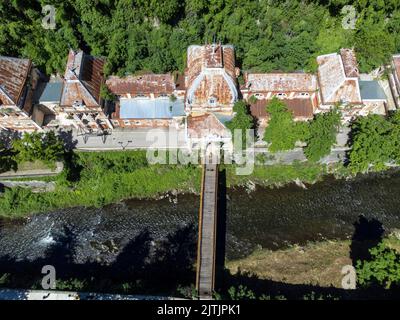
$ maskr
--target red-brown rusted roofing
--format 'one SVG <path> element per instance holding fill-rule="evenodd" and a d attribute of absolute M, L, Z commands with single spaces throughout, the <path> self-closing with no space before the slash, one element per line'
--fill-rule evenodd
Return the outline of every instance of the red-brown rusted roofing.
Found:
<path fill-rule="evenodd" d="M 292 112 L 295 118 L 299 118 L 312 119 L 313 117 L 313 107 L 311 99 L 299 98 L 297 99 L 286 99 L 282 100 L 290 111 Z M 268 116 L 266 109 L 266 107 L 269 101 L 267 100 L 257 100 L 257 103 L 251 104 L 250 108 L 251 114 L 255 117 L 260 118 L 264 118 Z"/>
<path fill-rule="evenodd" d="M 144 74 L 146 75 L 134 76 L 129 76 L 122 78 L 114 76 L 109 77 L 106 82 L 107 87 L 113 94 L 118 95 L 124 95 L 128 94 L 135 95 L 143 94 L 144 95 L 148 95 L 152 93 L 156 95 L 164 94 L 169 95 L 173 93 L 175 89 L 174 77 L 170 74 Z"/>
<path fill-rule="evenodd" d="M 305 73 L 247 73 L 245 76 L 245 88 L 253 92 L 313 92 L 317 90 L 317 80 L 315 76 L 311 74 Z"/>
<path fill-rule="evenodd" d="M 68 57 L 67 65 L 64 77 L 65 81 L 61 102 L 61 106 L 72 106 L 75 102 L 80 101 L 84 102 L 87 107 L 98 107 L 101 99 L 100 94 L 101 86 L 104 81 L 104 75 L 103 71 L 105 60 L 101 58 L 94 57 L 89 55 L 85 55 L 82 51 L 76 51 L 70 50 Z"/>
<path fill-rule="evenodd" d="M 85 55 L 82 69 L 81 74 L 81 80 L 86 87 L 97 102 L 100 102 L 100 94 L 101 86 L 104 82 L 104 70 L 105 60 L 101 58 L 94 57 L 89 55 Z"/>
<path fill-rule="evenodd" d="M 230 45 L 208 44 L 209 45 L 199 46 L 193 45 L 188 48 L 187 60 L 186 79 L 186 87 L 190 87 L 195 79 L 201 72 L 205 68 L 223 68 L 228 75 L 233 79 L 236 79 L 235 60 L 235 56 L 234 47 Z"/>
<path fill-rule="evenodd" d="M 323 104 L 334 104 L 340 102 L 354 104 L 358 104 L 362 101 L 357 78 L 350 78 L 346 76 L 345 69 L 341 56 L 336 53 L 317 57 L 318 69 L 318 76 L 319 86 Z"/>
<path fill-rule="evenodd" d="M 219 121 L 215 115 L 211 113 L 201 115 L 192 115 L 188 116 L 187 120 L 188 132 L 189 136 L 193 138 L 199 137 L 200 138 L 209 135 L 214 135 L 222 137 L 226 137 L 229 133 L 225 126 Z"/>
<path fill-rule="evenodd" d="M 395 71 L 397 78 L 400 82 L 400 54 L 398 55 L 394 55 L 393 58 L 394 71 Z"/>
<path fill-rule="evenodd" d="M 341 57 L 343 62 L 343 66 L 345 71 L 346 76 L 350 78 L 358 78 L 359 76 L 359 72 L 358 65 L 356 57 L 354 50 L 350 49 L 341 49 L 340 52 Z"/>
<path fill-rule="evenodd" d="M 0 103 L 9 104 L 18 105 L 19 101 L 21 97 L 29 74 L 32 66 L 31 61 L 27 59 L 20 59 L 8 57 L 0 57 Z"/>

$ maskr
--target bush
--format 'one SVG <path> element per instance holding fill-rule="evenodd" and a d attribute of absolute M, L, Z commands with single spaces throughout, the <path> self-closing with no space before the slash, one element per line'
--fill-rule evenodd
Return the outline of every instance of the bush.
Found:
<path fill-rule="evenodd" d="M 319 161 L 323 157 L 329 155 L 332 147 L 336 141 L 336 138 L 341 120 L 341 114 L 335 109 L 327 113 L 321 114 L 316 115 L 315 119 L 309 123 L 308 130 L 306 134 L 305 143 L 306 141 L 307 145 L 304 152 L 308 160 L 315 162 Z"/>
<path fill-rule="evenodd" d="M 269 151 L 274 152 L 291 150 L 294 149 L 297 141 L 301 141 L 305 135 L 306 126 L 302 123 L 295 123 L 292 112 L 288 110 L 286 104 L 277 98 L 273 98 L 267 105 L 267 112 L 271 116 L 264 134 L 264 140 L 270 144 Z"/>
<path fill-rule="evenodd" d="M 370 261 L 358 261 L 356 266 L 357 274 L 357 280 L 359 285 L 364 288 L 373 287 L 382 287 L 386 289 L 391 289 L 396 286 L 400 286 L 400 255 L 395 249 L 389 248 L 386 244 L 382 242 L 377 247 L 370 249 L 371 259 Z"/>

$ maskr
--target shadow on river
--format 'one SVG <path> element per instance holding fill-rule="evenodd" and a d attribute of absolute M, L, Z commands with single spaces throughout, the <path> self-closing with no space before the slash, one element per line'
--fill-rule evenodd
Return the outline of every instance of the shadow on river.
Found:
<path fill-rule="evenodd" d="M 74 208 L 36 215 L 25 221 L 14 222 L 3 221 L 0 228 L 0 273 L 13 273 L 19 281 L 15 281 L 15 286 L 33 285 L 40 279 L 42 266 L 50 264 L 56 267 L 57 277 L 64 278 L 96 279 L 97 285 L 105 290 L 113 290 L 113 283 L 130 283 L 130 289 L 146 292 L 156 288 L 158 292 L 167 292 L 178 283 L 182 285 L 191 285 L 194 280 L 193 266 L 196 256 L 197 226 L 199 197 L 194 195 L 169 196 L 160 200 L 129 200 L 100 209 L 88 208 Z M 328 179 L 303 189 L 293 184 L 279 189 L 258 188 L 249 193 L 243 188 L 227 190 L 225 208 L 227 220 L 222 223 L 227 236 L 219 235 L 219 245 L 226 240 L 226 245 L 219 246 L 228 260 L 245 257 L 260 247 L 276 250 L 294 244 L 304 244 L 310 241 L 320 241 L 328 239 L 351 239 L 354 232 L 354 224 L 361 216 L 381 222 L 386 233 L 400 226 L 400 173 L 373 175 L 358 178 L 351 181 Z"/>

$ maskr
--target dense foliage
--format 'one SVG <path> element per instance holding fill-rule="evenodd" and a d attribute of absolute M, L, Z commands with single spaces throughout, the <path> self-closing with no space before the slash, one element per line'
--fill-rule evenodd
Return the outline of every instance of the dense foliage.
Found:
<path fill-rule="evenodd" d="M 331 152 L 331 148 L 334 144 L 336 142 L 336 138 L 341 121 L 341 117 L 340 113 L 336 110 L 329 111 L 331 112 L 316 115 L 313 121 L 310 122 L 308 126 L 308 130 L 305 141 L 307 145 L 304 150 L 304 152 L 308 160 L 315 162 L 319 161 L 322 157 L 327 156 Z"/>
<path fill-rule="evenodd" d="M 186 47 L 191 44 L 201 44 L 215 40 L 234 44 L 237 49 L 237 61 L 242 68 L 261 71 L 282 70 L 311 70 L 315 68 L 315 56 L 333 52 L 344 46 L 355 47 L 363 71 L 376 67 L 386 61 L 391 54 L 400 50 L 400 13 L 398 0 L 342 0 L 320 1 L 286 0 L 268 1 L 246 0 L 153 0 L 149 1 L 141 0 L 5 0 L 0 2 L 0 55 L 29 57 L 45 72 L 63 71 L 68 48 L 81 48 L 92 54 L 106 56 L 107 62 L 106 73 L 133 73 L 143 70 L 158 72 L 184 69 Z M 44 29 L 41 22 L 49 12 L 42 13 L 42 7 L 48 4 L 54 5 L 56 10 L 55 29 Z M 344 29 L 341 22 L 350 23 L 352 15 L 348 10 L 342 11 L 345 5 L 353 5 L 357 13 L 353 29 Z"/>
<path fill-rule="evenodd" d="M 21 139 L 14 139 L 12 145 L 14 154 L 16 154 L 15 157 L 18 163 L 25 162 L 31 162 L 39 160 L 49 165 L 54 165 L 55 161 L 61 160 L 64 154 L 64 143 L 53 131 L 45 132 L 37 132 L 28 134 L 24 134 Z"/>
<path fill-rule="evenodd" d="M 288 110 L 284 102 L 283 102 L 277 98 L 273 98 L 267 105 L 267 109 L 270 119 L 264 134 L 264 140 L 270 144 L 269 151 L 273 152 L 290 150 L 294 149 L 296 142 L 302 140 L 304 137 L 304 124 L 300 122 L 295 123 L 292 112 Z"/>
<path fill-rule="evenodd" d="M 400 111 L 388 118 L 377 115 L 371 115 L 357 119 L 352 128 L 352 149 L 349 156 L 351 168 L 356 172 L 365 171 L 372 167 L 376 170 L 380 170 L 384 168 L 387 163 L 391 162 L 400 163 Z"/>
<path fill-rule="evenodd" d="M 235 135 L 235 130 L 241 130 L 242 146 L 243 150 L 246 145 L 247 138 L 248 134 L 250 134 L 249 130 L 253 129 L 254 123 L 254 119 L 249 113 L 248 107 L 244 101 L 239 101 L 235 103 L 235 104 L 233 109 L 235 113 L 234 118 L 225 124 L 227 128 L 231 130 L 232 136 L 234 141 Z"/>
<path fill-rule="evenodd" d="M 395 286 L 400 286 L 400 255 L 396 250 L 389 247 L 383 242 L 376 247 L 370 250 L 371 257 L 371 261 L 358 261 L 356 268 L 357 272 L 357 280 L 359 285 L 364 288 L 373 287 L 382 287 L 386 289 L 391 289 Z"/>

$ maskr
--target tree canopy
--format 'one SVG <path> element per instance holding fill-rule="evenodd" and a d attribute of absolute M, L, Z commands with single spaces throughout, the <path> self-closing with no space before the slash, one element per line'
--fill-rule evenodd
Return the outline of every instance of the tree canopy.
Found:
<path fill-rule="evenodd" d="M 398 1 L 364 0 L 303 1 L 213 0 L 208 1 L 192 0 L 59 0 L 55 1 L 41 0 L 6 0 L 0 2 L 0 55 L 28 57 L 46 73 L 63 72 L 68 48 L 80 48 L 91 54 L 107 57 L 106 72 L 119 74 L 134 73 L 140 71 L 164 72 L 184 69 L 187 45 L 215 41 L 235 44 L 238 63 L 243 69 L 257 71 L 273 71 L 315 70 L 315 59 L 317 55 L 338 51 L 342 47 L 355 47 L 363 72 L 386 62 L 390 54 L 400 51 L 400 6 Z M 48 13 L 42 13 L 43 6 L 52 4 L 56 8 L 55 29 L 42 28 L 42 21 Z M 352 5 L 356 12 L 354 29 L 343 28 L 342 22 L 349 18 L 342 10 L 345 5 Z"/>
<path fill-rule="evenodd" d="M 246 145 L 247 130 L 253 129 L 254 121 L 252 117 L 249 113 L 248 105 L 243 101 L 239 101 L 235 103 L 233 110 L 234 110 L 235 114 L 233 119 L 226 123 L 226 127 L 231 130 L 233 139 L 234 137 L 234 130 L 241 130 L 242 144 L 243 149 Z"/>
<path fill-rule="evenodd" d="M 399 113 L 388 119 L 378 115 L 370 115 L 366 117 L 361 117 L 352 125 L 352 149 L 349 156 L 350 162 L 350 166 L 355 172 L 366 171 L 372 166 L 376 169 L 383 169 L 387 162 L 398 160 L 399 153 L 398 148 L 400 143 L 399 126 Z"/>
<path fill-rule="evenodd" d="M 12 141 L 13 150 L 16 154 L 15 159 L 16 157 L 17 162 L 29 162 L 37 160 L 40 160 L 49 165 L 54 165 L 55 161 L 60 160 L 64 154 L 64 144 L 60 138 L 52 131 L 50 131 L 45 133 L 41 132 L 25 133 L 21 139 L 16 139 Z"/>
<path fill-rule="evenodd" d="M 302 140 L 304 137 L 304 124 L 300 122 L 296 123 L 293 116 L 292 112 L 288 110 L 284 102 L 283 102 L 277 98 L 273 98 L 267 105 L 267 109 L 270 119 L 264 133 L 264 140 L 270 144 L 269 151 L 273 152 L 290 150 L 294 149 L 296 142 Z"/>
<path fill-rule="evenodd" d="M 358 261 L 356 266 L 357 274 L 357 281 L 359 285 L 364 288 L 372 287 L 379 288 L 392 289 L 395 287 L 399 287 L 400 283 L 400 255 L 396 250 L 391 248 L 383 242 L 382 242 L 377 246 L 371 249 L 370 248 L 371 260 L 363 261 Z"/>
<path fill-rule="evenodd" d="M 326 156 L 331 152 L 331 148 L 334 144 L 336 142 L 336 138 L 338 131 L 340 125 L 341 117 L 340 113 L 335 109 L 327 113 L 317 114 L 314 119 L 314 120 L 309 123 L 305 141 L 307 145 L 304 152 L 308 160 L 315 162 L 319 161 L 322 157 Z"/>

